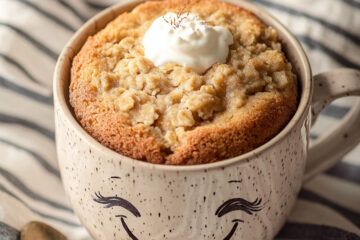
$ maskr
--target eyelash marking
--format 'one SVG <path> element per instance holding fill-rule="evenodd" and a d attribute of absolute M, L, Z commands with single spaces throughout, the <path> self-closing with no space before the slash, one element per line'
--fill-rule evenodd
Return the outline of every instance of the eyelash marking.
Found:
<path fill-rule="evenodd" d="M 124 208 L 129 211 L 135 216 L 137 217 L 141 217 L 141 215 L 139 211 L 137 210 L 135 206 L 134 206 L 128 201 L 122 198 L 115 196 L 109 197 L 105 197 L 99 192 L 95 192 L 95 194 L 96 198 L 93 198 L 94 201 L 98 203 L 106 205 L 103 207 L 108 208 L 110 208 L 115 206 L 119 206 Z"/>
<path fill-rule="evenodd" d="M 230 199 L 225 202 L 216 210 L 215 214 L 219 217 L 221 217 L 226 214 L 232 211 L 240 210 L 245 212 L 250 215 L 251 215 L 255 212 L 262 210 L 263 206 L 260 206 L 262 200 L 261 198 L 257 198 L 252 202 L 250 202 L 242 198 L 232 198 L 234 199 Z"/>

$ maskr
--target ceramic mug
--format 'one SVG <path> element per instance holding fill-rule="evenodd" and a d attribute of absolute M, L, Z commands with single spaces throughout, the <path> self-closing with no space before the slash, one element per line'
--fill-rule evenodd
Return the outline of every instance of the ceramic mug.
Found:
<path fill-rule="evenodd" d="M 298 77 L 301 95 L 297 111 L 285 128 L 268 142 L 252 151 L 237 157 L 213 163 L 190 166 L 177 166 L 157 165 L 128 158 L 101 145 L 84 130 L 76 120 L 68 101 L 71 62 L 88 37 L 94 34 L 122 12 L 129 11 L 142 1 L 123 1 L 119 4 L 109 8 L 88 21 L 75 35 L 63 50 L 57 63 L 54 78 L 54 96 L 58 161 L 64 186 L 75 212 L 94 239 L 100 240 L 121 239 L 174 239 L 178 240 L 221 239 L 272 239 L 281 228 L 293 207 L 302 183 L 317 173 L 326 169 L 332 165 L 357 144 L 360 138 L 360 106 L 358 102 L 337 128 L 309 147 L 309 131 L 312 121 L 326 105 L 336 98 L 351 95 L 360 95 L 360 71 L 348 69 L 339 69 L 312 77 L 308 60 L 301 46 L 294 36 L 278 21 L 263 10 L 247 2 L 236 0 L 226 0 L 251 11 L 266 23 L 277 29 L 285 51 Z"/>

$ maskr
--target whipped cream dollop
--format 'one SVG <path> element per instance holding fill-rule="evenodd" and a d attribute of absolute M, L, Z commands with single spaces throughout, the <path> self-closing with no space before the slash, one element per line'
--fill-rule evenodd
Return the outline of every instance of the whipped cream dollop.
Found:
<path fill-rule="evenodd" d="M 229 52 L 229 47 L 233 42 L 233 36 L 226 28 L 218 26 L 211 26 L 194 14 L 184 14 L 180 16 L 170 12 L 163 16 L 156 19 L 152 24 L 146 33 L 142 42 L 145 49 L 145 57 L 151 60 L 156 66 L 160 66 L 166 63 L 174 63 L 191 68 L 199 73 L 203 73 L 205 71 L 215 63 L 225 63 Z"/>

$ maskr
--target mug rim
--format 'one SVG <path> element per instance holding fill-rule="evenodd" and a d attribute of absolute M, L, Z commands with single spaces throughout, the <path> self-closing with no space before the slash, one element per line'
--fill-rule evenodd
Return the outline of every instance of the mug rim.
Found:
<path fill-rule="evenodd" d="M 68 103 L 68 99 L 65 95 L 65 88 L 69 89 L 70 78 L 64 89 L 62 86 L 62 80 L 64 73 L 69 75 L 71 70 L 72 59 L 80 50 L 87 38 L 103 28 L 98 26 L 98 20 L 111 16 L 104 25 L 115 19 L 122 8 L 129 7 L 132 9 L 147 0 L 124 0 L 113 6 L 106 8 L 91 18 L 78 29 L 62 50 L 56 63 L 53 78 L 54 105 L 58 103 L 58 107 L 62 112 L 64 118 L 73 129 L 79 136 L 83 140 L 92 147 L 106 156 L 115 160 L 130 161 L 132 165 L 141 167 L 167 171 L 205 171 L 216 168 L 223 168 L 235 164 L 242 164 L 257 158 L 262 153 L 269 149 L 288 136 L 292 129 L 307 116 L 313 89 L 311 68 L 307 57 L 301 45 L 294 35 L 278 20 L 265 10 L 251 3 L 241 0 L 218 0 L 241 7 L 251 12 L 267 25 L 274 27 L 278 32 L 283 34 L 286 41 L 294 51 L 298 61 L 297 66 L 301 66 L 299 71 L 303 71 L 303 80 L 302 82 L 298 72 L 297 76 L 299 88 L 301 92 L 300 100 L 296 112 L 284 128 L 268 141 L 260 146 L 248 152 L 235 157 L 217 161 L 212 163 L 206 163 L 194 165 L 174 165 L 156 164 L 145 161 L 134 159 L 123 155 L 102 145 L 94 138 L 82 127 L 73 114 Z M 87 35 L 76 51 L 73 47 L 84 35 Z"/>

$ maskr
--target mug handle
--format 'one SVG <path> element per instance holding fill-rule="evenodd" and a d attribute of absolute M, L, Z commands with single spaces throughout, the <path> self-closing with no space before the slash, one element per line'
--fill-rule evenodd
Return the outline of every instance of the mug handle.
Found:
<path fill-rule="evenodd" d="M 304 182 L 308 181 L 317 174 L 328 169 L 341 160 L 343 156 L 355 147 L 360 142 L 360 99 L 356 99 L 356 103 L 339 123 L 336 128 L 317 139 L 310 145 L 304 178 Z M 321 111 L 334 100 L 346 96 L 360 96 L 360 71 L 353 69 L 341 68 L 313 76 L 314 84 L 314 91 L 311 106 L 312 124 L 313 124 Z"/>

